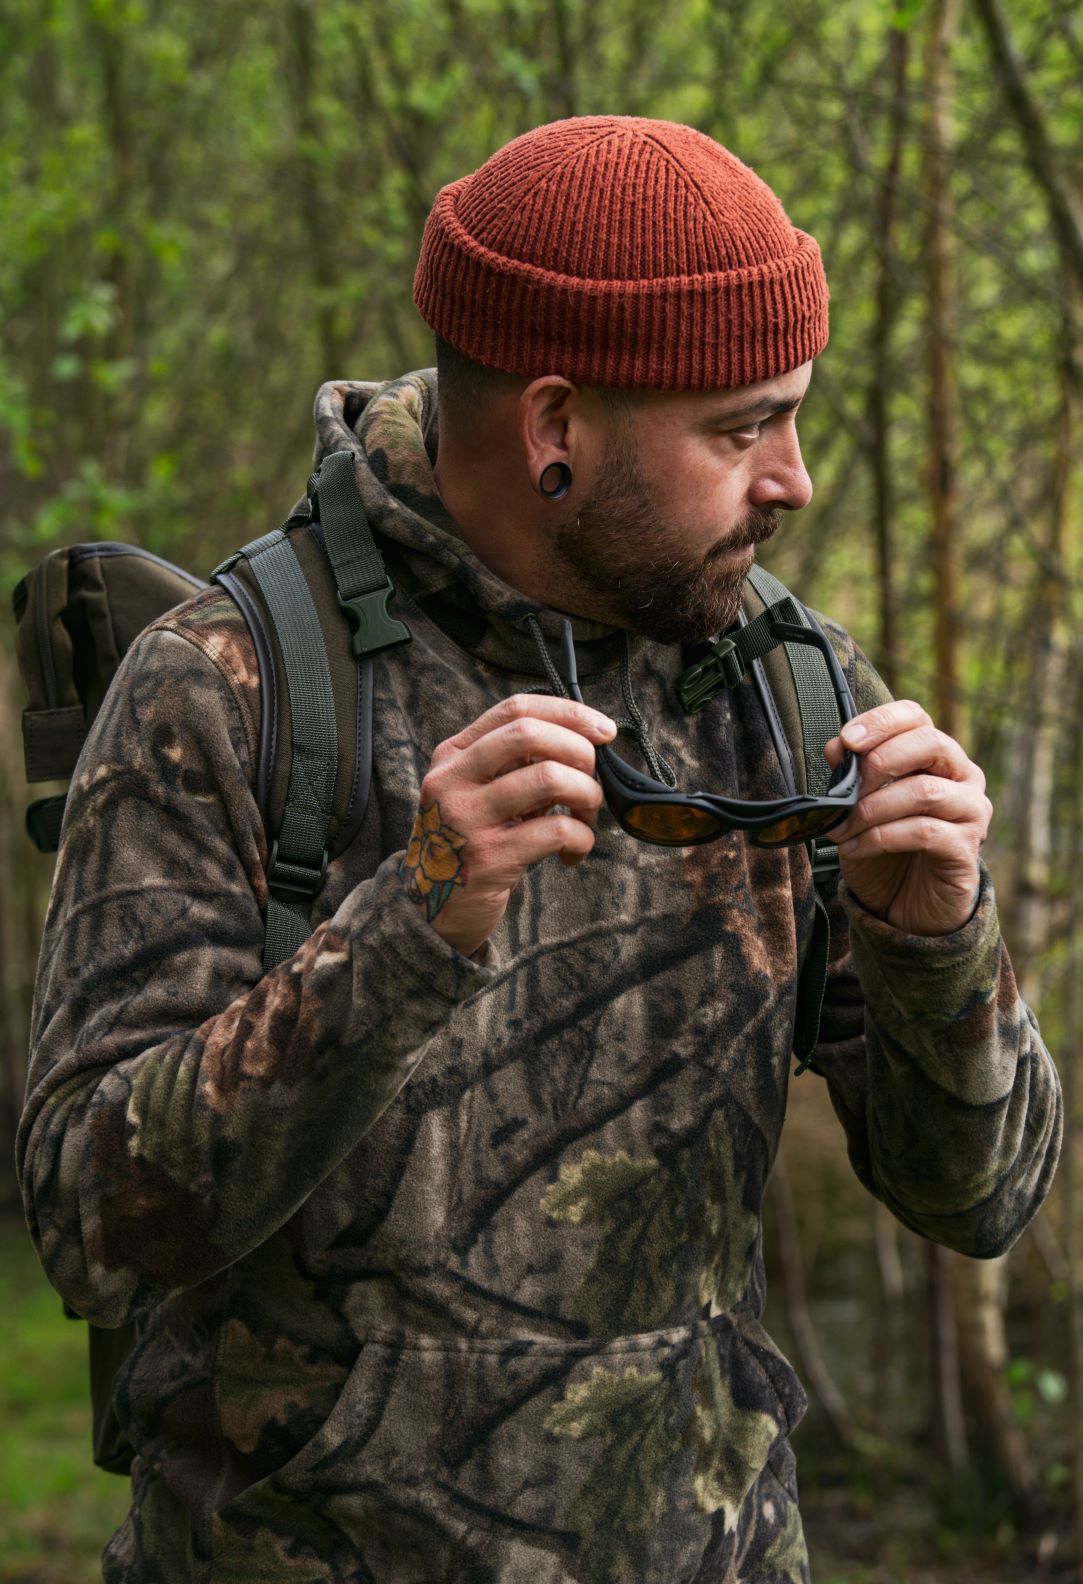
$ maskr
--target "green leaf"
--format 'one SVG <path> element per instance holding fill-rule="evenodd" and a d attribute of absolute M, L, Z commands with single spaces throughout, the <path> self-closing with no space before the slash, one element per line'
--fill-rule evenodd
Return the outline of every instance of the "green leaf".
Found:
<path fill-rule="evenodd" d="M 83 360 L 76 352 L 59 353 L 54 359 L 50 367 L 51 377 L 61 383 L 69 382 L 78 376 L 83 368 Z"/>
<path fill-rule="evenodd" d="M 1064 1375 L 1054 1369 L 1046 1367 L 1036 1370 L 1034 1382 L 1038 1394 L 1048 1406 L 1057 1406 L 1067 1398 L 1068 1385 Z"/>
<path fill-rule="evenodd" d="M 97 360 L 91 364 L 91 376 L 95 386 L 108 395 L 116 395 L 129 383 L 138 371 L 138 361 L 130 358 L 110 361 Z"/>

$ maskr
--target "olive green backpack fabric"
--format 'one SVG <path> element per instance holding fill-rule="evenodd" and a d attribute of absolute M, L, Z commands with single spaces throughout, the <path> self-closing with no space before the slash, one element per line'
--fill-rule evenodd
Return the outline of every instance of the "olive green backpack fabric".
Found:
<path fill-rule="evenodd" d="M 131 642 L 150 621 L 207 585 L 202 580 L 143 549 L 121 543 L 101 542 L 53 549 L 16 586 L 13 597 L 18 661 L 30 701 L 22 717 L 26 779 L 30 784 L 70 778 L 90 723 L 96 714 L 118 664 Z M 56 850 L 65 801 L 63 793 L 34 801 L 27 813 L 27 831 L 41 851 Z"/>
<path fill-rule="evenodd" d="M 308 484 L 308 509 L 224 559 L 210 574 L 238 603 L 255 647 L 262 705 L 255 795 L 267 830 L 269 895 L 264 955 L 265 971 L 294 954 L 310 933 L 310 913 L 330 862 L 354 840 L 364 816 L 372 774 L 372 656 L 410 640 L 409 629 L 387 609 L 394 588 L 371 534 L 356 486 L 351 453 L 329 455 Z M 101 541 L 52 550 L 14 589 L 18 661 L 30 700 L 23 719 L 26 776 L 30 782 L 70 780 L 84 740 L 125 650 L 148 624 L 208 585 L 205 581 L 136 546 Z M 719 670 L 715 690 L 748 680 L 757 687 L 789 790 L 824 792 L 829 774 L 822 747 L 838 730 L 833 691 L 823 659 L 805 646 L 780 644 L 769 652 Z M 137 1339 L 134 1326 L 105 1330 L 89 1326 L 94 1462 L 111 1472 L 128 1473 L 133 1453 L 113 1409 L 113 1380 Z M 804 1069 L 816 1043 L 826 970 L 828 929 L 824 902 L 838 878 L 834 847 L 812 852 L 818 922 L 799 986 L 794 1048 Z M 41 851 L 57 850 L 66 793 L 39 798 L 27 810 L 27 831 Z M 790 597 L 778 580 L 758 566 L 750 573 L 742 624 Z M 802 620 L 815 623 L 813 615 L 797 604 Z"/>

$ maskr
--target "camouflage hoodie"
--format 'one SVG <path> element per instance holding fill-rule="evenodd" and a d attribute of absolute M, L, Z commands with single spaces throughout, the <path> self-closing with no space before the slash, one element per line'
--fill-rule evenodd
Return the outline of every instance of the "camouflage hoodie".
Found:
<path fill-rule="evenodd" d="M 414 641 L 376 663 L 373 791 L 361 836 L 329 869 L 312 937 L 289 962 L 262 974 L 265 838 L 253 792 L 260 705 L 254 651 L 232 600 L 214 585 L 147 628 L 128 653 L 82 753 L 66 818 L 35 992 L 30 1080 L 18 1156 L 29 1222 L 48 1276 L 71 1305 L 106 1327 L 139 1317 L 141 1340 L 118 1385 L 117 1406 L 137 1450 L 131 1514 L 105 1551 L 109 1583 L 626 1584 L 798 1584 L 808 1576 L 788 1437 L 805 1408 L 801 1385 L 764 1330 L 760 1205 L 785 1112 L 797 976 L 810 938 L 814 899 L 806 853 L 757 850 L 741 835 L 674 852 L 629 840 L 603 811 L 593 854 L 576 870 L 545 862 L 526 875 L 493 939 L 472 959 L 447 946 L 403 893 L 397 872 L 432 749 L 505 695 L 543 686 L 531 614 L 557 657 L 558 616 L 500 582 L 463 544 L 434 492 L 432 375 L 381 386 L 325 385 L 317 399 L 318 453 L 349 448 Z M 817 1066 L 830 1087 L 857 1175 L 911 1228 L 971 1254 L 994 1255 L 1016 1238 L 1047 1192 L 1057 1153 L 1061 1108 L 1054 1068 L 1012 979 L 986 874 L 972 921 L 943 939 L 907 937 L 867 914 L 842 888 Z M 743 687 L 688 719 L 673 705 L 681 648 L 630 638 L 627 676 L 656 748 L 692 783 L 762 798 L 784 790 L 755 693 Z M 579 619 L 574 626 L 587 702 L 621 714 L 623 635 Z M 832 629 L 862 709 L 886 695 L 841 629 Z"/>

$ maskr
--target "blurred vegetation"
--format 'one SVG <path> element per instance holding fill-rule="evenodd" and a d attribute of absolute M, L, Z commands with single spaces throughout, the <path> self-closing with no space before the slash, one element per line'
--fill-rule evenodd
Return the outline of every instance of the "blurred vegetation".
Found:
<path fill-rule="evenodd" d="M 1061 1066 L 1074 1125 L 1080 1043 L 1081 491 L 1079 466 L 1083 16 L 1074 0 L 791 0 L 784 10 L 712 0 L 406 0 L 385 6 L 315 0 L 4 0 L 0 13 L 0 577 L 4 591 L 50 546 L 100 537 L 137 542 L 199 573 L 282 518 L 308 476 L 311 397 L 323 379 L 387 377 L 432 361 L 431 339 L 410 305 L 410 283 L 424 220 L 436 191 L 528 127 L 559 116 L 612 111 L 690 121 L 752 163 L 821 245 L 832 287 L 832 333 L 801 418 L 816 498 L 770 547 L 773 566 L 805 599 L 847 622 L 898 691 L 925 701 L 984 766 L 999 813 L 988 851 L 1015 966 Z M 926 1577 L 923 1566 L 988 1568 L 972 1577 L 1044 1576 L 1071 1565 L 1073 1508 L 1080 1507 L 1080 1288 L 1074 1131 L 1057 1193 L 1005 1267 L 936 1266 L 912 1236 L 885 1222 L 851 1179 L 822 1093 L 808 1076 L 798 1084 L 768 1229 L 775 1326 L 818 1389 L 798 1442 L 811 1538 L 865 1534 L 868 1552 L 824 1552 L 816 1583 Z M 122 1511 L 122 1483 L 93 1474 L 76 1441 L 83 1336 L 34 1277 L 28 1245 L 4 1236 L 3 1467 L 2 1577 L 44 1581 L 60 1552 L 94 1551 Z M 34 961 L 52 865 L 27 845 L 11 624 L 0 641 L 0 1124 L 9 1137 L 20 1107 Z M 927 1346 L 931 1292 L 956 1282 L 958 1327 Z M 867 1516 L 893 1513 L 893 1540 Z"/>
<path fill-rule="evenodd" d="M 99 1560 L 105 1537 L 123 1521 L 127 1508 L 127 1484 L 89 1464 L 89 1410 L 87 1388 L 86 1328 L 65 1319 L 55 1293 L 48 1287 L 21 1222 L 11 1213 L 0 1219 L 0 1416 L 6 1432 L 0 1440 L 0 1581 L 34 1580 L 34 1584 L 83 1584 L 100 1577 Z"/>

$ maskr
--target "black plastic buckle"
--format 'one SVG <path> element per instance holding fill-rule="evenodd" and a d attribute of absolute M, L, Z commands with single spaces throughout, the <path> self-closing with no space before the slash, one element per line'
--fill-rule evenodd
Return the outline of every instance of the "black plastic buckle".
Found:
<path fill-rule="evenodd" d="M 733 639 L 719 638 L 711 646 L 712 653 L 702 661 L 688 668 L 676 679 L 676 690 L 685 713 L 696 713 L 724 689 L 737 687 L 746 675 L 746 664 Z"/>
<path fill-rule="evenodd" d="M 834 843 L 827 843 L 821 846 L 818 842 L 812 840 L 809 844 L 812 874 L 814 882 L 841 873 L 841 861 L 838 848 Z"/>
<path fill-rule="evenodd" d="M 59 845 L 59 838 L 67 797 L 66 793 L 35 800 L 26 810 L 25 823 L 27 833 L 39 851 L 45 853 L 57 852 Z"/>
<path fill-rule="evenodd" d="M 357 656 L 393 648 L 411 641 L 412 635 L 406 624 L 388 613 L 387 603 L 395 588 L 389 575 L 385 584 L 379 588 L 345 599 L 340 594 L 337 601 L 347 613 L 354 625 L 351 641 L 352 653 Z"/>
<path fill-rule="evenodd" d="M 300 863 L 283 860 L 280 865 L 278 857 L 278 839 L 274 838 L 265 869 L 270 893 L 279 901 L 288 898 L 308 900 L 318 894 L 324 884 L 328 863 L 328 854 L 325 848 L 318 871 Z"/>

